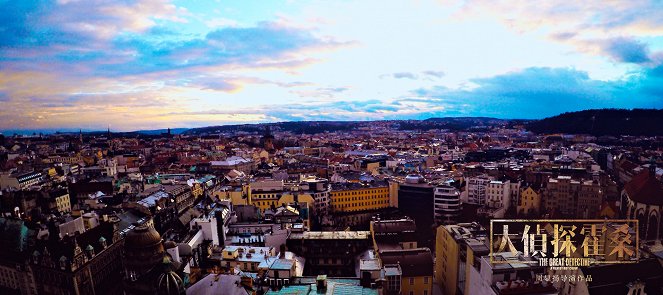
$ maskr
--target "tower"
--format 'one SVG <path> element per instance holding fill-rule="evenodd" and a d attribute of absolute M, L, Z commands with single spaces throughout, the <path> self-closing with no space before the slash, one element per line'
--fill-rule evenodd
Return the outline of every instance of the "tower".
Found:
<path fill-rule="evenodd" d="M 269 125 L 265 127 L 265 134 L 264 134 L 262 139 L 263 147 L 265 150 L 270 151 L 270 152 L 274 150 L 274 145 L 273 143 L 274 137 L 271 133 L 271 131 Z"/>

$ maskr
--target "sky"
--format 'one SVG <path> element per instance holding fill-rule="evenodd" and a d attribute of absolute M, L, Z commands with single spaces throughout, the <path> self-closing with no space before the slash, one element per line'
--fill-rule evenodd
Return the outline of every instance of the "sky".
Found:
<path fill-rule="evenodd" d="M 0 130 L 34 129 L 103 130 L 109 127 L 117 131 L 304 120 L 353 120 L 420 119 L 449 116 L 479 116 L 536 119 L 571 111 L 595 108 L 663 108 L 663 1 L 537 1 L 517 0 L 361 1 L 87 0 L 24 1 L 0 0 Z"/>

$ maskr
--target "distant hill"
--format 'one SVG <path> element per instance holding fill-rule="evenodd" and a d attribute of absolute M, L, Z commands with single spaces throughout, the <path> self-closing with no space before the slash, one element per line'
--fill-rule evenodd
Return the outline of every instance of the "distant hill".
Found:
<path fill-rule="evenodd" d="M 372 122 L 342 121 L 295 121 L 293 122 L 281 122 L 273 123 L 253 124 L 231 125 L 213 126 L 189 129 L 183 133 L 188 134 L 210 134 L 241 131 L 248 132 L 265 132 L 266 127 L 269 126 L 274 130 L 276 126 L 280 130 L 285 131 L 289 131 L 296 134 L 313 134 L 328 131 L 330 132 L 348 130 L 359 127 L 366 126 Z"/>
<path fill-rule="evenodd" d="M 559 115 L 528 123 L 525 127 L 530 131 L 541 134 L 565 133 L 574 134 L 589 134 L 597 136 L 609 135 L 614 136 L 624 135 L 645 136 L 650 136 L 663 135 L 663 109 L 659 110 L 653 109 L 635 109 L 631 110 L 621 109 L 599 109 L 565 113 Z"/>
<path fill-rule="evenodd" d="M 419 121 L 405 121 L 399 122 L 400 128 L 402 130 L 418 130 L 445 129 L 455 131 L 472 131 L 487 130 L 497 126 L 504 127 L 509 127 L 515 124 L 527 122 L 523 120 L 505 119 L 501 119 L 486 117 L 439 117 L 437 118 L 431 118 Z"/>

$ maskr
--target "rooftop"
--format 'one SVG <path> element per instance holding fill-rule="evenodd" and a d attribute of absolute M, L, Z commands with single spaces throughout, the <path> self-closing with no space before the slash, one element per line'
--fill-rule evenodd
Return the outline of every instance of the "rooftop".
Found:
<path fill-rule="evenodd" d="M 370 231 L 308 231 L 310 232 L 294 233 L 290 233 L 289 239 L 315 239 L 324 240 L 341 239 L 345 240 L 350 239 L 370 239 Z"/>

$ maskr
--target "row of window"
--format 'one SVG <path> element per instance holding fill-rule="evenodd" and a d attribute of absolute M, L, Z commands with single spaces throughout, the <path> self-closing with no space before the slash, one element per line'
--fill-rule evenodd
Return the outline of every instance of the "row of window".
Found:
<path fill-rule="evenodd" d="M 349 195 L 368 194 L 372 194 L 388 192 L 387 191 L 386 187 L 385 189 L 373 189 L 369 190 L 353 191 L 338 191 L 332 192 L 333 197 L 334 196 L 345 196 Z"/>
<path fill-rule="evenodd" d="M 389 195 L 387 194 L 383 195 L 374 196 L 376 195 L 363 196 L 353 197 L 348 197 L 334 198 L 334 202 L 345 202 L 352 201 L 367 200 L 379 198 L 389 198 Z"/>
<path fill-rule="evenodd" d="M 379 200 L 381 201 L 365 202 L 353 203 L 349 205 L 345 204 L 336 205 L 332 205 L 332 208 L 336 210 L 346 210 L 346 212 L 349 207 L 353 209 L 358 210 L 357 206 L 358 207 L 372 206 L 387 207 L 389 202 L 387 201 L 389 200 Z"/>

